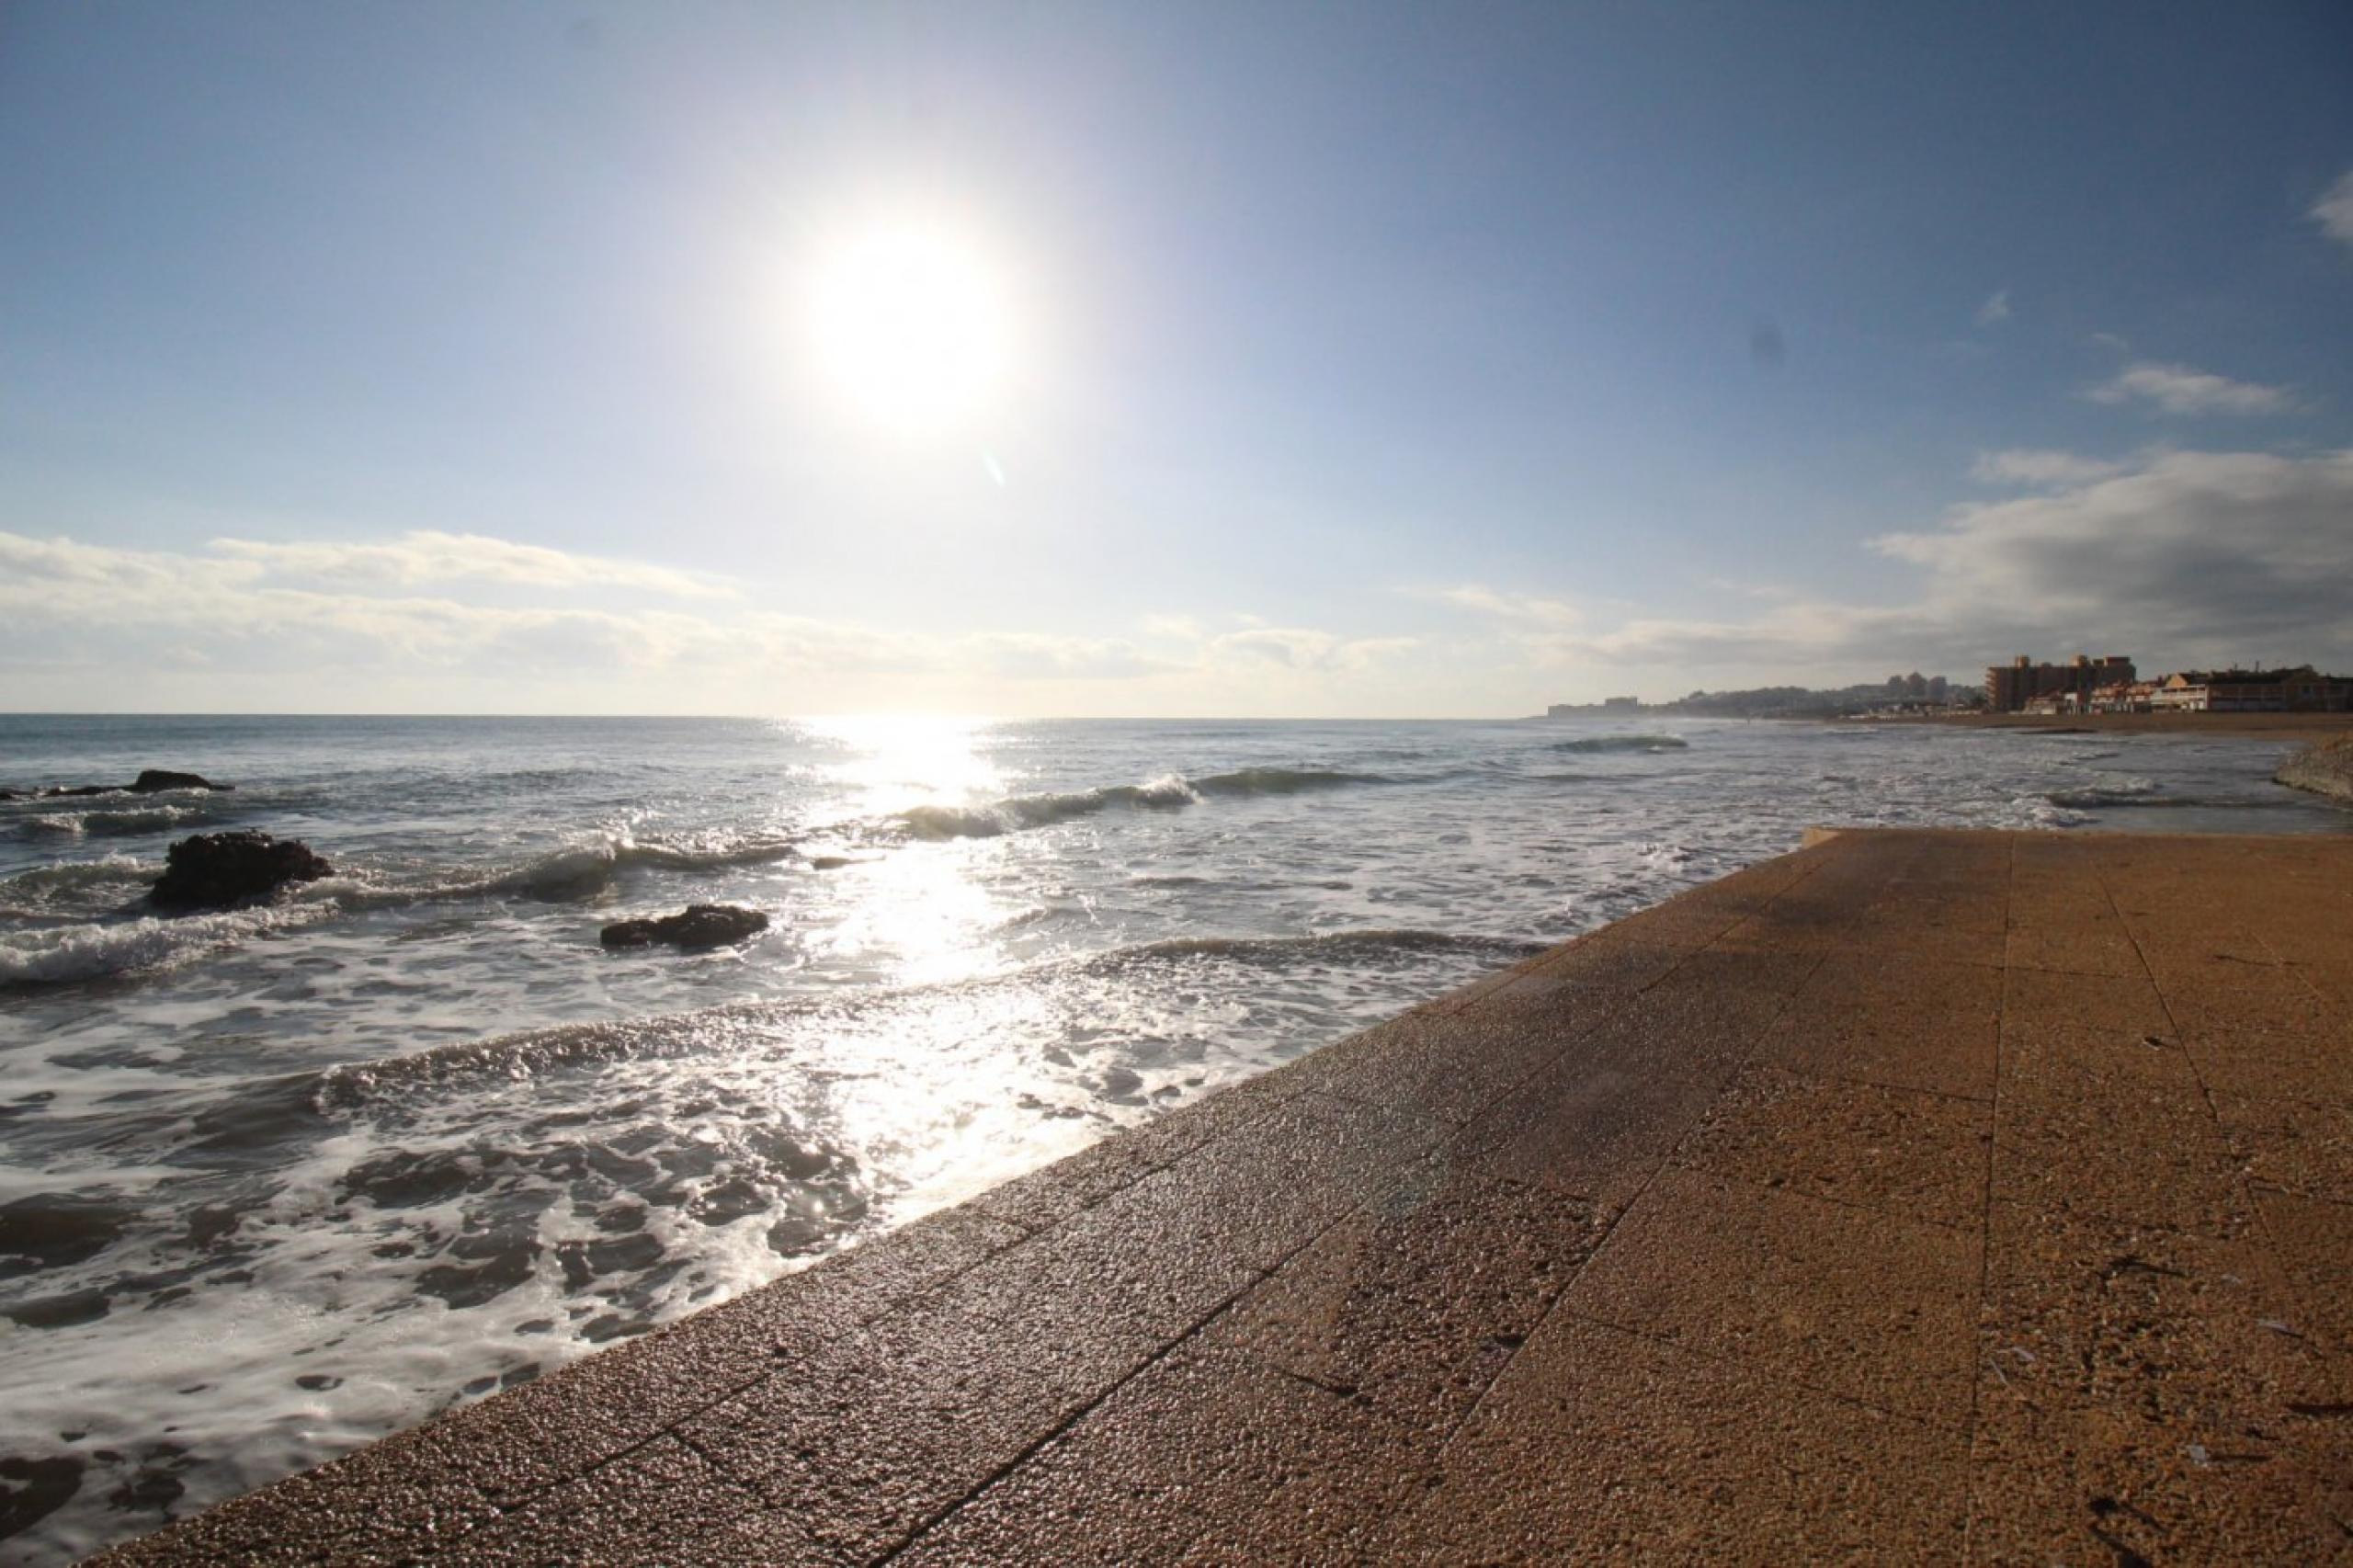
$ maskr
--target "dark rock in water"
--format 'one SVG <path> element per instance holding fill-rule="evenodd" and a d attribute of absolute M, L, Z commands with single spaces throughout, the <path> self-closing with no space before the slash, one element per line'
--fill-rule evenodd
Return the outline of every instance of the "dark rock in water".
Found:
<path fill-rule="evenodd" d="M 69 1502 L 80 1488 L 85 1468 L 84 1460 L 70 1456 L 38 1460 L 11 1456 L 0 1459 L 0 1481 L 8 1483 L 0 1489 L 0 1540 L 18 1534 Z"/>
<path fill-rule="evenodd" d="M 101 1199 L 66 1193 L 38 1193 L 0 1206 L 0 1278 L 82 1262 L 118 1240 L 132 1215 L 129 1210 Z"/>
<path fill-rule="evenodd" d="M 214 783 L 196 774 L 158 769 L 144 769 L 128 788 L 130 793 L 150 793 L 181 789 L 220 791 L 233 790 L 234 786 Z"/>
<path fill-rule="evenodd" d="M 144 769 L 128 785 L 89 785 L 18 790 L 0 790 L 0 801 L 93 797 L 119 793 L 149 794 L 176 790 L 197 790 L 210 791 L 233 791 L 234 785 L 214 783 L 198 774 L 159 769 Z"/>
<path fill-rule="evenodd" d="M 687 949 L 705 949 L 742 941 L 767 928 L 770 921 L 765 913 L 733 906 L 697 904 L 674 916 L 624 921 L 604 926 L 599 938 L 607 948 L 632 948 L 665 943 Z"/>
<path fill-rule="evenodd" d="M 262 831 L 244 830 L 195 835 L 172 844 L 167 851 L 165 870 L 148 894 L 154 907 L 176 913 L 224 908 L 268 896 L 288 883 L 318 880 L 332 874 L 331 865 L 298 840 L 280 841 Z"/>
<path fill-rule="evenodd" d="M 6 1317 L 24 1328 L 45 1329 L 73 1326 L 96 1321 L 109 1314 L 109 1299 L 98 1289 L 89 1288 L 56 1295 L 23 1300 L 0 1310 L 0 1317 Z"/>

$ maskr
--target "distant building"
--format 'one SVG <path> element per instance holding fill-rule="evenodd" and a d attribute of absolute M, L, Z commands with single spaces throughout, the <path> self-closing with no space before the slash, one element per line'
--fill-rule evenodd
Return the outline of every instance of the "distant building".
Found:
<path fill-rule="evenodd" d="M 1553 704 L 1548 706 L 1546 717 L 1552 719 L 1561 719 L 1597 713 L 1622 713 L 1639 710 L 1644 706 L 1638 697 L 1609 697 L 1597 704 Z"/>
<path fill-rule="evenodd" d="M 1996 712 L 2029 710 L 2040 699 L 2054 699 L 2040 710 L 2054 710 L 2056 699 L 2072 697 L 2079 700 L 2101 687 L 2133 683 L 2138 674 L 2131 658 L 2110 654 L 2097 660 L 2079 653 L 2067 665 L 2036 664 L 2026 654 L 2018 655 L 2010 665 L 1992 666 L 1986 670 L 1985 689 L 1988 709 Z"/>
<path fill-rule="evenodd" d="M 2277 670 L 2183 671 L 2165 677 L 2153 691 L 2152 705 L 2160 710 L 2185 711 L 2243 712 L 2343 711 L 2353 705 L 2353 678 L 2320 675 L 2310 665 Z"/>
<path fill-rule="evenodd" d="M 2115 682 L 2083 691 L 2071 690 L 2046 695 L 2030 700 L 2025 711 L 2070 714 L 2148 712 L 2154 707 L 2154 696 L 2162 683 L 2154 681 Z"/>

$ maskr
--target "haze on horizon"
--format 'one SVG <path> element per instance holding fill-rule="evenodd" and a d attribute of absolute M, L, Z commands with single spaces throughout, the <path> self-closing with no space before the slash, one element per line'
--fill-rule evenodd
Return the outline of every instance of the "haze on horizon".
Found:
<path fill-rule="evenodd" d="M 773 6 L 30 2 L 0 10 L 0 710 L 1479 716 L 1602 696 L 1974 671 L 2011 653 L 2129 653 L 2145 672 L 2232 659 L 2353 664 L 2353 12 L 2342 5 L 2191 6 Z"/>

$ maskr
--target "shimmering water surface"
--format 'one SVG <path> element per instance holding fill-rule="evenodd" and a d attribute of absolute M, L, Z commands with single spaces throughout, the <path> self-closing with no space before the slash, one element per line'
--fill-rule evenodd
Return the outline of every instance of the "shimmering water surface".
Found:
<path fill-rule="evenodd" d="M 1779 724 L 1059 722 L 0 718 L 0 787 L 127 779 L 146 766 L 198 770 L 236 791 L 0 803 L 0 1555 L 60 1562 L 635 1333 L 1344 1035 L 1495 965 L 1796 843 L 1814 823 L 2343 832 L 2353 815 L 2268 783 L 2283 747 L 2260 742 Z M 234 825 L 307 839 L 340 873 L 271 908 L 159 921 L 135 907 L 174 836 Z M 774 925 L 745 947 L 704 955 L 601 949 L 600 924 L 696 902 L 753 904 Z"/>

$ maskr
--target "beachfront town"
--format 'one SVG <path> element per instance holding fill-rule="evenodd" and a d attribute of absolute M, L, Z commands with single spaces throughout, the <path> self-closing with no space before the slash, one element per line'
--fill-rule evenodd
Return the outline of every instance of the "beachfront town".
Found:
<path fill-rule="evenodd" d="M 1646 703 L 1634 697 L 1611 697 L 1597 704 L 1552 704 L 1546 718 L 1650 714 L 1753 718 L 1883 717 L 1991 713 L 2075 715 L 2120 713 L 2305 713 L 2353 711 L 2353 676 L 2324 675 L 2309 665 L 2178 671 L 2143 680 L 2130 656 L 2078 654 L 2066 663 L 2042 663 L 2024 654 L 1986 669 L 1982 687 L 1915 672 L 1891 676 L 1883 682 L 1825 689 L 1779 687 L 1711 692 L 1700 690 L 1665 703 Z"/>
<path fill-rule="evenodd" d="M 2079 653 L 2067 664 L 2037 663 L 2025 653 L 1986 670 L 1983 705 L 1989 711 L 2047 714 L 2167 712 L 2342 712 L 2353 708 L 2353 677 L 2321 674 L 2311 665 L 2181 671 L 2143 680 L 2131 658 L 2109 654 L 2097 659 Z"/>

